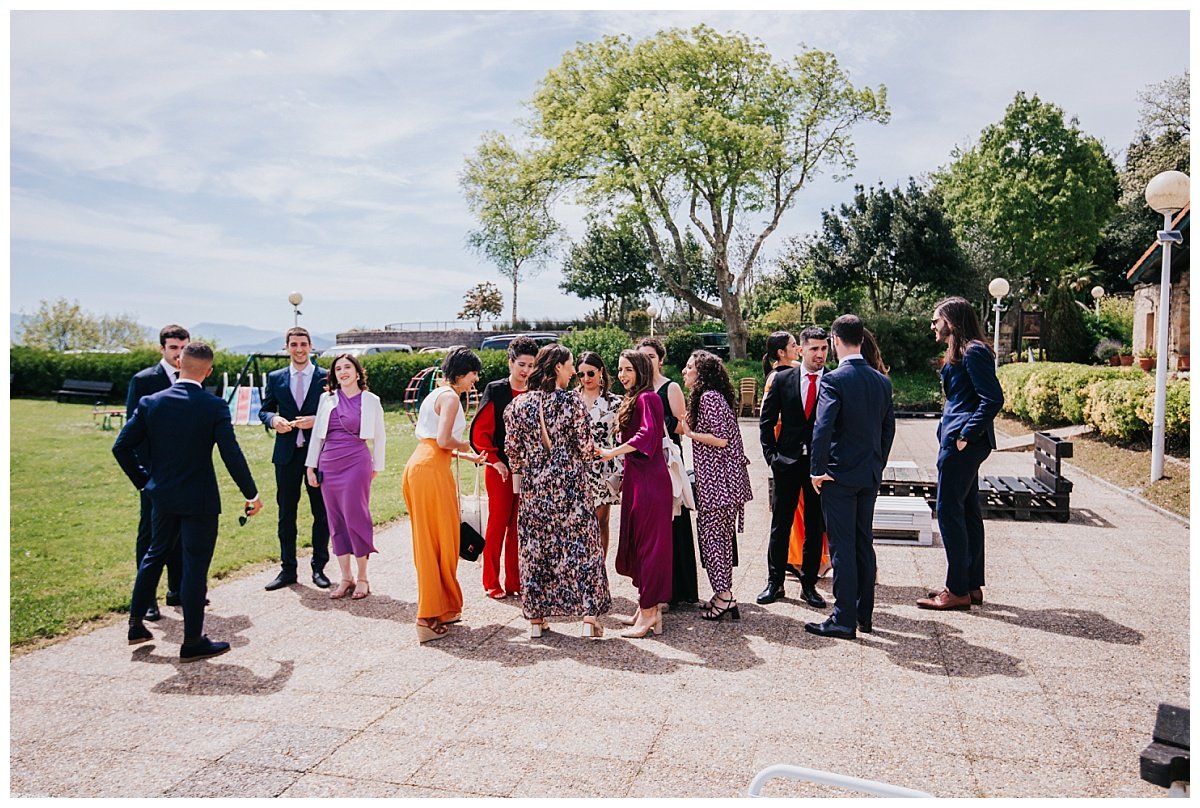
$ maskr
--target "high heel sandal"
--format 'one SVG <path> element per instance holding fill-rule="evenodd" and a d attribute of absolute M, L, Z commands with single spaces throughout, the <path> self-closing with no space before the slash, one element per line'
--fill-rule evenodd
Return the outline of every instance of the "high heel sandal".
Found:
<path fill-rule="evenodd" d="M 445 637 L 449 631 L 448 627 L 435 621 L 432 626 L 420 623 L 415 624 L 417 634 L 420 643 L 436 640 Z"/>
<path fill-rule="evenodd" d="M 344 597 L 355 584 L 354 579 L 342 579 L 334 590 L 330 592 L 329 597 L 331 599 L 340 599 Z"/>
<path fill-rule="evenodd" d="M 627 631 L 621 632 L 621 636 L 627 638 L 643 638 L 652 633 L 658 635 L 663 634 L 662 619 L 662 611 L 658 610 L 653 621 L 644 625 L 639 629 L 636 625 L 631 629 Z"/>
<path fill-rule="evenodd" d="M 604 631 L 603 627 L 597 623 L 586 621 L 582 621 L 581 638 L 587 638 L 598 639 L 603 637 Z"/>
<path fill-rule="evenodd" d="M 714 595 L 707 609 L 701 613 L 702 619 L 713 621 L 718 621 L 728 613 L 733 620 L 740 620 L 740 612 L 736 600 L 731 598 L 727 599 Z M 720 602 L 721 606 L 716 605 Z"/>
<path fill-rule="evenodd" d="M 530 639 L 534 639 L 542 637 L 544 631 L 548 631 L 549 627 L 544 618 L 536 622 L 530 621 L 529 626 L 529 635 Z"/>
<path fill-rule="evenodd" d="M 367 597 L 370 593 L 370 585 L 367 579 L 360 578 L 355 586 L 355 590 L 351 598 L 353 600 L 358 600 Z M 360 591 L 360 589 L 364 584 L 366 585 L 364 590 Z"/>

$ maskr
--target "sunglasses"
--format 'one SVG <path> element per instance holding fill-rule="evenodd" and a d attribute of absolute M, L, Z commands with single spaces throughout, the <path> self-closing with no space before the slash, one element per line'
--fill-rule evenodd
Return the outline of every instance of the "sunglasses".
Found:
<path fill-rule="evenodd" d="M 600 371 L 594 370 L 581 370 L 576 374 L 583 379 L 585 377 L 590 379 L 598 375 Z"/>

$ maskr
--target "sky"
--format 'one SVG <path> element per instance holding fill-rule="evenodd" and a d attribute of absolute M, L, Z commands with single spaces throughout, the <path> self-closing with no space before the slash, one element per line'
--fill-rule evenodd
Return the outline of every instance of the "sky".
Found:
<path fill-rule="evenodd" d="M 501 286 L 508 311 L 509 282 L 465 244 L 474 223 L 457 182 L 464 161 L 489 129 L 515 136 L 537 84 L 575 45 L 615 33 L 641 38 L 666 28 L 703 24 L 760 38 L 776 60 L 787 60 L 805 46 L 833 52 L 856 86 L 886 86 L 891 122 L 862 124 L 852 132 L 859 162 L 847 181 L 824 175 L 804 189 L 764 248 L 768 264 L 788 237 L 818 230 L 821 211 L 849 200 L 855 183 L 897 185 L 946 165 L 956 147 L 969 147 L 1020 90 L 1059 105 L 1120 162 L 1138 120 L 1137 92 L 1190 67 L 1188 12 L 672 11 L 119 12 L 17 11 L 10 16 L 10 310 L 32 314 L 40 301 L 66 296 L 96 314 L 126 314 L 149 326 L 214 322 L 283 330 L 293 323 L 289 292 L 303 293 L 301 322 L 315 332 L 454 319 L 467 288 L 487 279 Z M 581 316 L 597 306 L 561 292 L 561 259 L 520 285 L 519 314 L 528 320 Z M 566 204 L 557 211 L 572 239 L 583 235 L 582 209 Z"/>

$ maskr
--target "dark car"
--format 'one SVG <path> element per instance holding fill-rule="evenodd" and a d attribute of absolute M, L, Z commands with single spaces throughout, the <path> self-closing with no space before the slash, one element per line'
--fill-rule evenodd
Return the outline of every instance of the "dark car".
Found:
<path fill-rule="evenodd" d="M 728 334 L 724 332 L 710 332 L 698 334 L 702 341 L 701 347 L 705 350 L 718 356 L 723 360 L 729 360 L 730 356 L 730 346 Z"/>
<path fill-rule="evenodd" d="M 547 344 L 559 342 L 559 336 L 555 334 L 546 332 L 528 332 L 520 334 L 513 333 L 491 336 L 484 339 L 480 346 L 480 350 L 506 350 L 511 342 L 519 336 L 523 336 L 531 338 L 538 344 L 539 348 Z"/>

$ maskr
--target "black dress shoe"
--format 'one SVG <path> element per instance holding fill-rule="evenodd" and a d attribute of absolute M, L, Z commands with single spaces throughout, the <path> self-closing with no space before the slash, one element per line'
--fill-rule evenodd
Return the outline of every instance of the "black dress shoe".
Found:
<path fill-rule="evenodd" d="M 864 621 L 858 621 L 858 630 L 864 633 L 868 634 L 873 633 L 873 627 L 870 621 L 862 622 Z"/>
<path fill-rule="evenodd" d="M 127 637 L 129 646 L 153 640 L 153 634 L 143 625 L 139 623 L 137 624 L 130 624 Z"/>
<path fill-rule="evenodd" d="M 856 633 L 854 629 L 849 629 L 834 623 L 832 617 L 821 623 L 806 623 L 804 627 L 806 632 L 820 636 L 851 640 L 856 639 Z"/>
<path fill-rule="evenodd" d="M 165 602 L 167 606 L 182 607 L 182 600 L 180 594 L 174 591 L 168 590 L 165 597 Z M 210 605 L 210 601 L 206 597 L 204 605 L 206 606 Z"/>
<path fill-rule="evenodd" d="M 297 579 L 294 573 L 280 572 L 274 580 L 265 586 L 265 590 L 272 591 L 280 589 L 288 586 L 297 583 Z"/>
<path fill-rule="evenodd" d="M 761 605 L 769 604 L 781 599 L 785 596 L 784 588 L 782 583 L 771 583 L 769 582 L 766 587 L 756 598 L 756 602 Z"/>
<path fill-rule="evenodd" d="M 794 565 L 788 563 L 785 567 L 785 572 L 790 574 L 798 581 L 802 581 L 802 574 L 800 569 Z"/>
<path fill-rule="evenodd" d="M 329 588 L 331 585 L 331 581 L 327 578 L 323 572 L 314 570 L 312 577 L 312 580 L 315 585 L 320 588 Z"/>
<path fill-rule="evenodd" d="M 801 598 L 804 602 L 813 607 L 822 609 L 826 608 L 827 604 L 823 597 L 817 591 L 814 586 L 803 586 Z"/>
<path fill-rule="evenodd" d="M 230 645 L 226 642 L 213 642 L 203 635 L 198 641 L 191 643 L 186 643 L 181 646 L 180 653 L 180 662 L 191 662 L 224 654 L 230 650 Z"/>
<path fill-rule="evenodd" d="M 156 602 L 146 609 L 144 616 L 144 620 L 154 622 L 161 619 L 161 613 Z"/>

